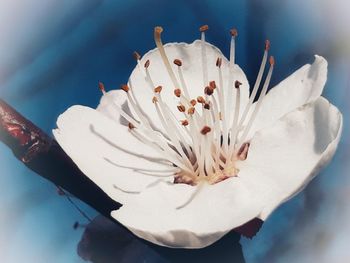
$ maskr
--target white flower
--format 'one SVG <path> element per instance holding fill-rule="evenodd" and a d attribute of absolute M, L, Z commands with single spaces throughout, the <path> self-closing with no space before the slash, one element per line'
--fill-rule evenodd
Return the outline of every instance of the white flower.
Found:
<path fill-rule="evenodd" d="M 85 174 L 113 199 L 123 204 L 120 209 L 112 212 L 112 216 L 139 237 L 162 246 L 196 248 L 208 246 L 233 229 L 255 218 L 265 219 L 281 204 L 299 192 L 333 156 L 340 138 L 342 127 L 342 114 L 321 95 L 327 76 L 327 60 L 317 55 L 313 64 L 305 65 L 267 93 L 269 83 L 274 65 L 274 58 L 268 59 L 269 42 L 267 40 L 261 67 L 250 97 L 249 85 L 244 73 L 234 62 L 236 30 L 231 30 L 230 63 L 216 47 L 205 42 L 205 26 L 200 28 L 202 38 L 190 44 L 178 43 L 161 44 L 161 27 L 155 27 L 156 47 L 141 58 L 136 52 L 137 65 L 130 77 L 128 85 L 123 85 L 121 90 L 106 92 L 101 84 L 103 96 L 97 110 L 83 106 L 73 106 L 59 117 L 54 135 L 61 146 Z M 265 81 L 261 83 L 265 65 L 269 59 L 270 65 Z M 259 98 L 254 102 L 259 86 L 262 86 Z"/>

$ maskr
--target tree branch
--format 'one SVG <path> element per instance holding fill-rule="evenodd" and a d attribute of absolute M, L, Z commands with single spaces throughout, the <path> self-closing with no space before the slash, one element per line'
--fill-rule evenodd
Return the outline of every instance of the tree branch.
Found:
<path fill-rule="evenodd" d="M 15 156 L 31 170 L 55 184 L 63 188 L 92 207 L 105 216 L 110 218 L 110 211 L 118 209 L 121 205 L 110 198 L 87 177 L 83 174 L 57 143 L 31 122 L 25 118 L 0 98 L 0 140 L 4 142 L 13 152 Z"/>

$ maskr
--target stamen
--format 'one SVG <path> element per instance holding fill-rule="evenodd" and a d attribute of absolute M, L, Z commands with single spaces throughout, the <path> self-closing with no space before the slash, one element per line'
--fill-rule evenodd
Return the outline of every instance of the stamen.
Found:
<path fill-rule="evenodd" d="M 135 128 L 135 127 L 130 121 L 128 124 L 129 129 L 131 130 Z"/>
<path fill-rule="evenodd" d="M 167 56 L 166 55 L 164 47 L 161 40 L 161 34 L 163 30 L 163 28 L 159 26 L 156 26 L 154 30 L 154 38 L 155 42 L 160 54 L 167 71 L 173 83 L 174 87 L 175 88 L 179 87 L 179 85 L 174 73 L 172 69 Z"/>
<path fill-rule="evenodd" d="M 205 135 L 211 131 L 211 128 L 208 126 L 204 126 L 201 131 L 201 134 Z"/>
<path fill-rule="evenodd" d="M 150 60 L 147 60 L 144 65 L 145 68 L 148 68 L 150 64 Z"/>
<path fill-rule="evenodd" d="M 181 68 L 182 64 L 182 61 L 178 59 L 175 59 L 174 62 L 174 64 L 178 66 L 178 74 L 180 79 L 181 85 L 182 88 L 186 97 L 188 98 L 190 97 L 189 94 L 186 83 L 183 76 L 182 67 Z"/>
<path fill-rule="evenodd" d="M 103 83 L 101 81 L 100 83 L 99 81 L 98 86 L 103 95 L 106 94 L 105 87 Z"/>
<path fill-rule="evenodd" d="M 204 103 L 203 107 L 205 108 L 203 109 L 210 110 L 210 104 L 208 103 Z"/>
<path fill-rule="evenodd" d="M 208 82 L 208 77 L 207 60 L 206 50 L 205 35 L 205 31 L 207 31 L 209 27 L 207 26 L 209 25 L 205 25 L 201 26 L 199 30 L 200 30 L 201 34 L 201 52 L 202 62 L 203 80 L 203 86 L 206 86 Z"/>
<path fill-rule="evenodd" d="M 134 51 L 133 54 L 134 59 L 137 61 L 141 59 L 141 55 L 136 51 Z"/>
<path fill-rule="evenodd" d="M 141 56 L 138 52 L 134 51 L 133 54 L 134 59 L 137 61 L 137 66 L 143 76 L 146 77 L 145 73 L 142 69 L 141 62 L 140 63 Z"/>
<path fill-rule="evenodd" d="M 181 95 L 181 90 L 180 89 L 176 89 L 174 90 L 174 94 L 176 97 L 180 97 Z"/>
<path fill-rule="evenodd" d="M 208 86 L 206 88 L 205 86 L 204 92 L 206 95 L 211 96 L 213 94 L 214 90 L 212 87 Z"/>
<path fill-rule="evenodd" d="M 236 135 L 238 131 L 237 127 L 238 123 L 239 114 L 240 106 L 240 86 L 243 84 L 237 80 L 235 82 L 236 94 L 236 98 L 234 112 L 234 117 L 231 128 L 230 144 L 228 156 L 229 156 L 229 160 L 232 158 L 230 158 L 233 153 L 236 141 Z"/>
<path fill-rule="evenodd" d="M 266 94 L 268 86 L 270 82 L 274 67 L 275 63 L 274 57 L 271 56 L 269 60 L 270 66 L 266 79 L 264 83 L 263 88 L 260 95 L 253 112 L 250 118 L 239 141 L 238 146 L 238 150 L 242 145 L 243 143 L 246 138 L 251 127 L 253 122 L 254 121 L 261 106 L 262 101 Z"/>
<path fill-rule="evenodd" d="M 242 126 L 253 103 L 258 90 L 262 79 L 263 74 L 266 64 L 268 56 L 268 52 L 270 48 L 270 42 L 271 41 L 267 40 L 265 42 L 265 49 L 262 61 L 260 67 L 255 84 L 251 94 L 249 100 L 248 104 L 246 106 L 241 118 L 238 126 L 239 128 Z"/>
<path fill-rule="evenodd" d="M 197 98 L 197 102 L 202 104 L 205 103 L 205 99 L 201 96 L 198 96 Z"/>
<path fill-rule="evenodd" d="M 154 90 L 154 92 L 159 94 L 159 92 L 160 94 L 162 90 L 162 86 L 157 86 Z"/>
<path fill-rule="evenodd" d="M 196 105 L 197 101 L 194 99 L 193 98 L 190 102 L 191 105 L 194 106 Z"/>
<path fill-rule="evenodd" d="M 195 112 L 195 108 L 193 107 L 191 107 L 189 108 L 187 113 L 190 115 L 193 115 Z"/>
<path fill-rule="evenodd" d="M 181 120 L 181 125 L 186 126 L 189 124 L 188 120 Z"/>
<path fill-rule="evenodd" d="M 230 32 L 231 36 L 230 51 L 229 73 L 228 82 L 228 86 L 227 90 L 228 92 L 226 100 L 226 111 L 225 113 L 227 121 L 231 121 L 231 111 L 229 108 L 232 103 L 231 101 L 233 96 L 232 84 L 233 82 L 233 73 L 235 61 L 235 40 L 238 34 L 237 30 L 235 29 L 231 29 Z M 224 140 L 224 145 L 228 144 L 228 130 L 227 130 L 223 132 Z M 227 138 L 227 140 L 224 139 Z"/>
<path fill-rule="evenodd" d="M 121 85 L 121 89 L 126 92 L 130 91 L 129 90 L 129 88 L 126 84 L 122 84 L 124 85 Z"/>
<path fill-rule="evenodd" d="M 180 67 L 181 65 L 182 67 L 182 63 L 181 60 L 177 59 L 176 58 L 173 62 L 174 64 Z"/>
<path fill-rule="evenodd" d="M 157 112 L 162 124 L 164 128 L 168 133 L 171 140 L 174 146 L 186 164 L 187 167 L 194 172 L 192 164 L 189 159 L 187 155 L 185 154 L 181 145 L 181 140 L 180 133 L 176 133 L 176 127 L 173 122 L 172 122 L 167 110 L 165 107 L 163 102 L 160 96 L 157 98 L 159 99 L 159 103 L 155 103 Z"/>
<path fill-rule="evenodd" d="M 185 112 L 186 110 L 185 106 L 183 105 L 178 105 L 177 108 L 180 112 Z"/>

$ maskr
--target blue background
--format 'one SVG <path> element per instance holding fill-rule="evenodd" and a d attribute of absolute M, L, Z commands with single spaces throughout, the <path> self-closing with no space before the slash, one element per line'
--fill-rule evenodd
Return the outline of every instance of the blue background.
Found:
<path fill-rule="evenodd" d="M 126 82 L 135 64 L 131 54 L 135 49 L 142 54 L 155 46 L 153 39 L 153 27 L 160 24 L 165 29 L 163 42 L 190 42 L 199 37 L 198 27 L 207 23 L 210 28 L 207 35 L 208 41 L 216 45 L 228 56 L 229 46 L 229 29 L 234 26 L 239 30 L 236 57 L 251 83 L 255 80 L 266 38 L 270 39 L 272 44 L 271 52 L 278 63 L 271 84 L 276 84 L 303 64 L 312 62 L 314 53 L 325 56 L 329 62 L 329 75 L 324 95 L 343 112 L 345 124 L 342 141 L 332 163 L 297 197 L 277 209 L 253 240 L 241 239 L 247 262 L 335 262 L 350 258 L 346 245 L 350 228 L 350 209 L 346 200 L 350 198 L 349 161 L 349 78 L 350 33 L 348 27 L 349 22 L 347 11 L 350 7 L 345 0 L 286 0 L 188 1 L 132 0 L 128 1 L 76 0 L 17 1 L 1 0 L 0 5 L 0 96 L 49 134 L 54 127 L 57 116 L 71 105 L 80 104 L 95 107 L 101 95 L 97 87 L 98 81 L 103 81 L 107 90 L 118 88 L 120 84 Z M 16 160 L 8 149 L 0 144 L 0 262 L 83 262 L 76 253 L 76 247 L 84 229 L 73 230 L 72 226 L 75 220 L 85 224 L 85 219 L 62 197 L 57 195 L 55 186 L 32 173 Z M 95 211 L 83 204 L 79 205 L 91 216 L 97 215 Z"/>

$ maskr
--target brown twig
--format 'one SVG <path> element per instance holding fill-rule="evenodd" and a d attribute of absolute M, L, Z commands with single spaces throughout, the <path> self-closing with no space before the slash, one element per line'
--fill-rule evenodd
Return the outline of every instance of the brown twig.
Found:
<path fill-rule="evenodd" d="M 110 198 L 99 188 L 80 171 L 70 158 L 69 158 L 58 144 L 41 130 L 6 103 L 0 99 L 0 140 L 6 144 L 13 152 L 15 156 L 31 170 L 55 184 L 65 189 L 69 192 L 95 209 L 106 217 L 110 217 L 110 212 L 122 206 Z"/>

